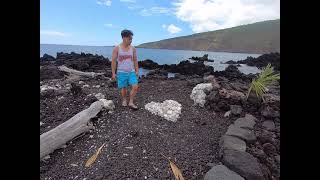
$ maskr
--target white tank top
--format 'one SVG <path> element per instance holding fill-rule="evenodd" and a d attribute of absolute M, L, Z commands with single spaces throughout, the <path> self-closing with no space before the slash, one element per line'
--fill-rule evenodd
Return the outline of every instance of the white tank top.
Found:
<path fill-rule="evenodd" d="M 131 45 L 128 51 L 123 51 L 119 44 L 118 52 L 118 56 L 117 60 L 118 64 L 117 68 L 117 72 L 130 72 L 134 71 L 133 56 L 133 49 Z"/>

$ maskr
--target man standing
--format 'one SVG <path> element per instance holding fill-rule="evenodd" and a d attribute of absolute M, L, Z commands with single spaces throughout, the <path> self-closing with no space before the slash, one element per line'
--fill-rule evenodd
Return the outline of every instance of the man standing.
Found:
<path fill-rule="evenodd" d="M 121 35 L 123 40 L 122 43 L 114 48 L 112 54 L 112 80 L 117 79 L 117 83 L 118 87 L 121 91 L 122 102 L 122 106 L 128 106 L 136 111 L 138 108 L 133 102 L 133 101 L 138 89 L 138 80 L 139 70 L 136 52 L 136 49 L 131 45 L 133 33 L 129 30 L 122 30 Z M 127 99 L 127 89 L 129 85 L 132 87 L 130 94 L 129 101 L 129 105 Z"/>

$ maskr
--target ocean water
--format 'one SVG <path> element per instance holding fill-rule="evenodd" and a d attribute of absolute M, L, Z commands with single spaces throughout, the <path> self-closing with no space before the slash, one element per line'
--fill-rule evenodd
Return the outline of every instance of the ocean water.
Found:
<path fill-rule="evenodd" d="M 176 64 L 193 56 L 203 56 L 204 54 L 208 54 L 208 58 L 214 60 L 214 62 L 205 62 L 206 65 L 214 66 L 215 71 L 221 71 L 225 69 L 228 65 L 222 63 L 231 60 L 237 61 L 246 59 L 248 56 L 255 57 L 261 56 L 258 54 L 233 53 L 219 52 L 196 51 L 182 50 L 177 50 L 155 49 L 137 48 L 137 52 L 138 60 L 141 61 L 146 59 L 150 59 L 159 64 Z M 60 45 L 44 44 L 40 44 L 40 58 L 45 53 L 56 57 L 57 52 L 72 53 L 70 52 L 81 53 L 81 52 L 101 55 L 111 60 L 112 52 L 113 47 L 109 46 L 89 46 L 67 45 Z M 246 74 L 253 73 L 253 74 L 261 72 L 258 68 L 249 66 L 242 64 L 238 69 L 242 72 Z M 143 75 L 144 74 L 148 71 L 144 71 Z"/>

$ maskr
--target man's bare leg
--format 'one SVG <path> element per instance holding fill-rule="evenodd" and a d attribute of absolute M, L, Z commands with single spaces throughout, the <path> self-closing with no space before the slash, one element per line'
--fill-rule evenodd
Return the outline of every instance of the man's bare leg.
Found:
<path fill-rule="evenodd" d="M 122 106 L 127 106 L 127 88 L 122 88 L 121 90 L 122 102 Z"/>
<path fill-rule="evenodd" d="M 133 85 L 130 93 L 130 97 L 129 106 L 134 107 L 132 108 L 137 108 L 137 107 L 136 104 L 135 106 L 133 102 L 136 94 L 138 90 L 138 85 Z"/>

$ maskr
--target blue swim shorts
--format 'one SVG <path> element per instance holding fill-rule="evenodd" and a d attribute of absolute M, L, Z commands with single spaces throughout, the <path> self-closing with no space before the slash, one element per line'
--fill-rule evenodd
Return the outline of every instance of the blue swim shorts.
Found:
<path fill-rule="evenodd" d="M 118 87 L 119 89 L 127 87 L 130 85 L 134 85 L 138 84 L 137 74 L 136 76 L 135 72 L 117 72 L 117 81 Z"/>

